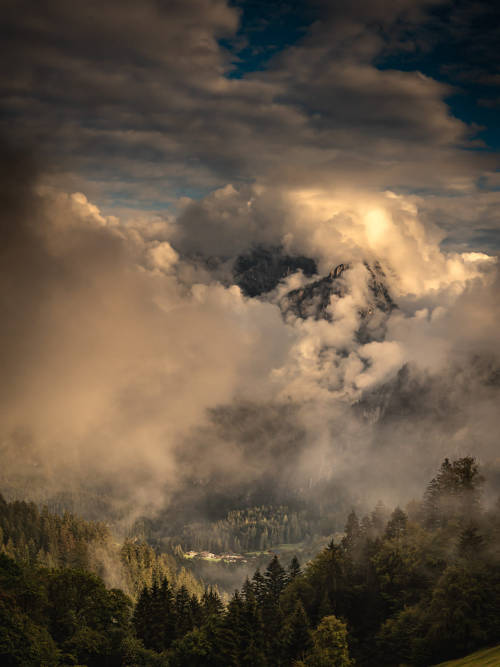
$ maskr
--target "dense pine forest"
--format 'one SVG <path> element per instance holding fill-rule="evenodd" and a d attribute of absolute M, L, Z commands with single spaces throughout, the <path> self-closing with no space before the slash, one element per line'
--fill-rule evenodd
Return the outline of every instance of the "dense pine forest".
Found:
<path fill-rule="evenodd" d="M 118 587 L 135 599 L 145 585 L 151 585 L 156 578 L 167 577 L 175 587 L 185 586 L 190 593 L 200 595 L 203 591 L 203 587 L 194 575 L 182 565 L 182 560 L 169 553 L 159 553 L 144 541 L 135 537 L 117 543 L 106 524 L 84 520 L 68 512 L 59 515 L 49 512 L 45 506 L 40 511 L 35 504 L 21 501 L 7 502 L 0 494 L 0 551 L 23 566 L 82 570 L 94 573 L 111 585 Z"/>
<path fill-rule="evenodd" d="M 260 506 L 241 510 L 231 510 L 225 519 L 205 525 L 201 524 L 190 524 L 182 530 L 180 542 L 184 549 L 207 549 L 218 552 L 228 551 L 241 552 L 262 551 L 283 543 L 298 543 L 311 536 L 315 527 L 308 518 L 305 511 L 292 511 L 286 506 Z"/>
<path fill-rule="evenodd" d="M 366 517 L 350 512 L 342 539 L 333 540 L 302 568 L 296 557 L 284 568 L 276 555 L 224 604 L 216 590 L 204 587 L 169 554 L 160 554 L 144 543 L 128 540 L 119 549 L 120 574 L 115 588 L 107 588 L 102 578 L 109 582 L 104 554 L 112 554 L 113 544 L 107 528 L 69 515 L 57 516 L 26 502 L 0 503 L 0 664 L 10 665 L 166 666 L 296 667 L 432 665 L 500 642 L 500 521 L 497 508 L 485 509 L 482 502 L 483 477 L 474 458 L 467 457 L 454 461 L 445 460 L 420 500 L 389 512 L 380 502 Z M 233 513 L 236 526 L 244 513 Z"/>
<path fill-rule="evenodd" d="M 170 512 L 165 512 L 155 519 L 140 518 L 130 529 L 133 534 L 140 535 L 150 543 L 162 550 L 179 551 L 204 550 L 217 553 L 228 552 L 250 554 L 276 549 L 281 545 L 297 545 L 301 543 L 313 544 L 318 536 L 331 533 L 332 521 L 319 520 L 308 508 L 282 504 L 280 505 L 268 504 L 227 511 L 222 510 L 222 519 L 189 521 L 177 528 L 170 520 Z"/>

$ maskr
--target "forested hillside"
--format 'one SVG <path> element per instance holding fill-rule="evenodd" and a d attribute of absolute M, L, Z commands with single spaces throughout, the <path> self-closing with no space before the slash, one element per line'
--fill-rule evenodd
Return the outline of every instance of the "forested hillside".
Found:
<path fill-rule="evenodd" d="M 199 523 L 188 524 L 182 531 L 179 537 L 181 546 L 185 549 L 206 549 L 217 552 L 232 551 L 238 553 L 256 551 L 263 551 L 283 543 L 298 543 L 311 536 L 317 527 L 307 515 L 305 511 L 294 511 L 285 506 L 259 506 L 246 509 L 230 511 L 225 519 L 207 524 Z"/>
<path fill-rule="evenodd" d="M 201 594 L 204 586 L 170 553 L 158 553 L 144 541 L 134 538 L 127 539 L 122 543 L 118 543 L 105 524 L 87 521 L 65 511 L 62 515 L 53 514 L 45 508 L 39 509 L 35 504 L 20 501 L 8 502 L 0 494 L 0 551 L 23 566 L 45 566 L 49 568 L 71 568 L 95 573 L 110 585 L 120 587 L 129 595 L 135 598 L 144 585 L 151 585 L 154 579 L 166 576 L 176 589 L 184 585 L 190 593 Z"/>
<path fill-rule="evenodd" d="M 258 569 L 225 606 L 215 590 L 193 591 L 167 574 L 168 564 L 145 547 L 129 541 L 121 552 L 127 554 L 129 569 L 139 591 L 136 604 L 120 590 L 108 590 L 100 578 L 82 570 L 40 567 L 35 559 L 20 558 L 18 565 L 4 553 L 0 562 L 0 658 L 5 665 L 135 665 L 247 667 L 347 667 L 354 664 L 373 667 L 407 665 L 422 667 L 455 658 L 500 642 L 500 521 L 497 509 L 484 510 L 481 498 L 483 478 L 473 458 L 465 458 L 451 462 L 446 459 L 421 500 L 387 514 L 380 505 L 367 516 L 348 515 L 343 539 L 331 543 L 302 568 L 296 558 L 284 569 L 276 555 L 261 573 Z M 33 527 L 39 525 L 32 507 L 25 506 Z M 25 516 L 17 503 L 14 515 Z M 61 527 L 68 524 L 69 518 L 61 517 Z M 9 531 L 9 523 L 4 520 L 1 529 Z M 32 537 L 35 547 L 40 550 L 40 541 Z M 16 541 L 9 533 L 10 548 Z"/>
<path fill-rule="evenodd" d="M 89 522 L 67 512 L 59 516 L 50 512 L 44 507 L 40 512 L 36 504 L 19 501 L 8 503 L 0 494 L 0 549 L 16 560 L 31 565 L 45 565 L 49 567 L 64 567 L 84 569 L 93 569 L 96 565 L 94 558 L 95 552 L 108 546 L 110 539 L 110 532 L 103 523 Z"/>

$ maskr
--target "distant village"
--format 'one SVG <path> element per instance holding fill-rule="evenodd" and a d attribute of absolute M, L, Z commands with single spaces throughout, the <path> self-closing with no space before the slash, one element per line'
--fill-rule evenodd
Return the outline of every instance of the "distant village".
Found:
<path fill-rule="evenodd" d="M 238 554 L 230 553 L 215 554 L 211 552 L 207 551 L 189 551 L 183 555 L 184 557 L 190 559 L 199 559 L 209 561 L 223 561 L 227 563 L 246 563 L 249 561 L 243 556 Z"/>

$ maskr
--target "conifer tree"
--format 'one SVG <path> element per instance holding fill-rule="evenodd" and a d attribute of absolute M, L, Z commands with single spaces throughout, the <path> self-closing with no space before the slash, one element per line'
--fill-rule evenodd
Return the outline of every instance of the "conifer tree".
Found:
<path fill-rule="evenodd" d="M 149 634 L 149 621 L 151 614 L 151 598 L 149 588 L 145 585 L 142 589 L 135 606 L 132 618 L 132 623 L 136 634 L 144 643 L 146 647 L 150 647 Z"/>
<path fill-rule="evenodd" d="M 319 590 L 320 600 L 317 610 L 316 616 L 318 621 L 321 621 L 322 618 L 331 614 L 332 612 L 332 606 L 329 594 L 327 590 Z"/>
<path fill-rule="evenodd" d="M 408 519 L 404 511 L 397 507 L 392 514 L 386 528 L 384 537 L 388 539 L 394 539 L 399 540 L 406 534 Z"/>
<path fill-rule="evenodd" d="M 292 616 L 286 622 L 284 626 L 282 635 L 283 653 L 284 664 L 291 664 L 295 661 L 304 657 L 304 654 L 308 652 L 311 647 L 312 642 L 308 619 L 302 603 L 299 598 L 296 602 Z"/>
<path fill-rule="evenodd" d="M 296 555 L 294 555 L 289 565 L 288 570 L 288 576 L 290 581 L 292 581 L 298 576 L 302 573 L 299 561 Z"/>
<path fill-rule="evenodd" d="M 190 597 L 187 589 L 182 585 L 177 592 L 175 598 L 175 614 L 176 618 L 175 633 L 177 637 L 181 637 L 188 632 L 193 629 L 193 621 L 191 613 Z"/>
<path fill-rule="evenodd" d="M 477 526 L 471 523 L 462 530 L 459 536 L 458 545 L 458 553 L 462 558 L 478 560 L 484 551 L 485 543 L 484 537 L 481 534 Z"/>
<path fill-rule="evenodd" d="M 264 639 L 261 615 L 251 582 L 247 579 L 242 590 L 243 595 L 242 598 L 243 603 L 240 612 L 240 632 L 241 638 L 239 643 L 240 659 L 242 665 L 247 665 L 251 667 L 265 664 L 264 645 Z"/>
<path fill-rule="evenodd" d="M 275 555 L 267 567 L 264 574 L 264 586 L 265 593 L 262 605 L 262 618 L 268 658 L 271 660 L 271 664 L 279 664 L 280 648 L 279 640 L 282 628 L 283 614 L 280 605 L 280 596 L 286 584 L 286 575 L 285 571 L 281 565 L 277 556 Z"/>
<path fill-rule="evenodd" d="M 240 593 L 236 590 L 228 605 L 227 612 L 224 622 L 223 632 L 219 636 L 220 647 L 223 654 L 228 665 L 238 665 L 241 657 L 240 652 L 242 628 L 243 602 Z"/>
<path fill-rule="evenodd" d="M 147 618 L 146 616 L 147 626 L 146 632 L 147 640 L 144 641 L 145 646 L 154 650 L 160 653 L 165 647 L 165 629 L 164 606 L 164 602 L 161 589 L 156 577 L 150 590 L 150 603 Z"/>
<path fill-rule="evenodd" d="M 159 602 L 158 609 L 161 616 L 163 628 L 163 646 L 165 649 L 170 646 L 176 635 L 176 611 L 174 605 L 174 597 L 168 581 L 166 577 L 164 577 L 161 584 L 159 592 Z"/>
<path fill-rule="evenodd" d="M 266 595 L 266 585 L 265 580 L 259 569 L 257 569 L 252 578 L 252 584 L 256 599 L 260 607 L 263 603 Z"/>
<path fill-rule="evenodd" d="M 202 611 L 202 607 L 196 595 L 192 594 L 190 598 L 190 605 L 189 603 L 190 611 L 190 615 L 193 627 L 197 627 L 201 626 L 203 619 Z"/>
<path fill-rule="evenodd" d="M 275 555 L 267 567 L 264 574 L 265 590 L 266 598 L 270 598 L 274 603 L 278 604 L 279 597 L 286 584 L 286 573 L 280 563 L 277 555 Z"/>
<path fill-rule="evenodd" d="M 349 556 L 354 556 L 361 539 L 361 530 L 358 518 L 354 510 L 352 510 L 349 515 L 345 527 L 345 534 L 341 541 L 341 545 Z"/>
<path fill-rule="evenodd" d="M 217 616 L 221 615 L 224 609 L 224 606 L 217 592 L 210 588 L 205 590 L 203 594 L 201 602 L 202 614 L 203 620 L 206 621 L 211 616 Z"/>
<path fill-rule="evenodd" d="M 436 528 L 445 523 L 451 518 L 457 518 L 463 521 L 475 517 L 480 510 L 481 498 L 481 486 L 484 481 L 476 461 L 473 457 L 465 457 L 452 462 L 447 457 L 443 462 L 438 473 L 428 485 L 424 498 L 424 512 L 426 524 L 430 528 Z"/>

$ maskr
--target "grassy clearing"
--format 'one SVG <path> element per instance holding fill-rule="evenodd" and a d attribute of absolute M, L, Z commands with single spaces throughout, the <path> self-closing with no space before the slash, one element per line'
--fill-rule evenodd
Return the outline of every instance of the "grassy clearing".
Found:
<path fill-rule="evenodd" d="M 298 552 L 302 551 L 305 547 L 305 542 L 299 543 L 285 543 L 281 544 L 274 548 L 275 551 L 280 552 Z"/>
<path fill-rule="evenodd" d="M 279 554 L 287 552 L 295 552 L 299 553 L 305 548 L 306 544 L 304 541 L 299 543 L 284 543 L 270 547 L 263 551 L 253 551 L 245 552 L 244 555 L 253 557 L 266 556 L 271 556 L 275 553 Z"/>
<path fill-rule="evenodd" d="M 442 663 L 441 663 L 435 667 L 500 667 L 500 645 L 492 648 L 482 650 L 469 655 L 463 658 Z"/>

